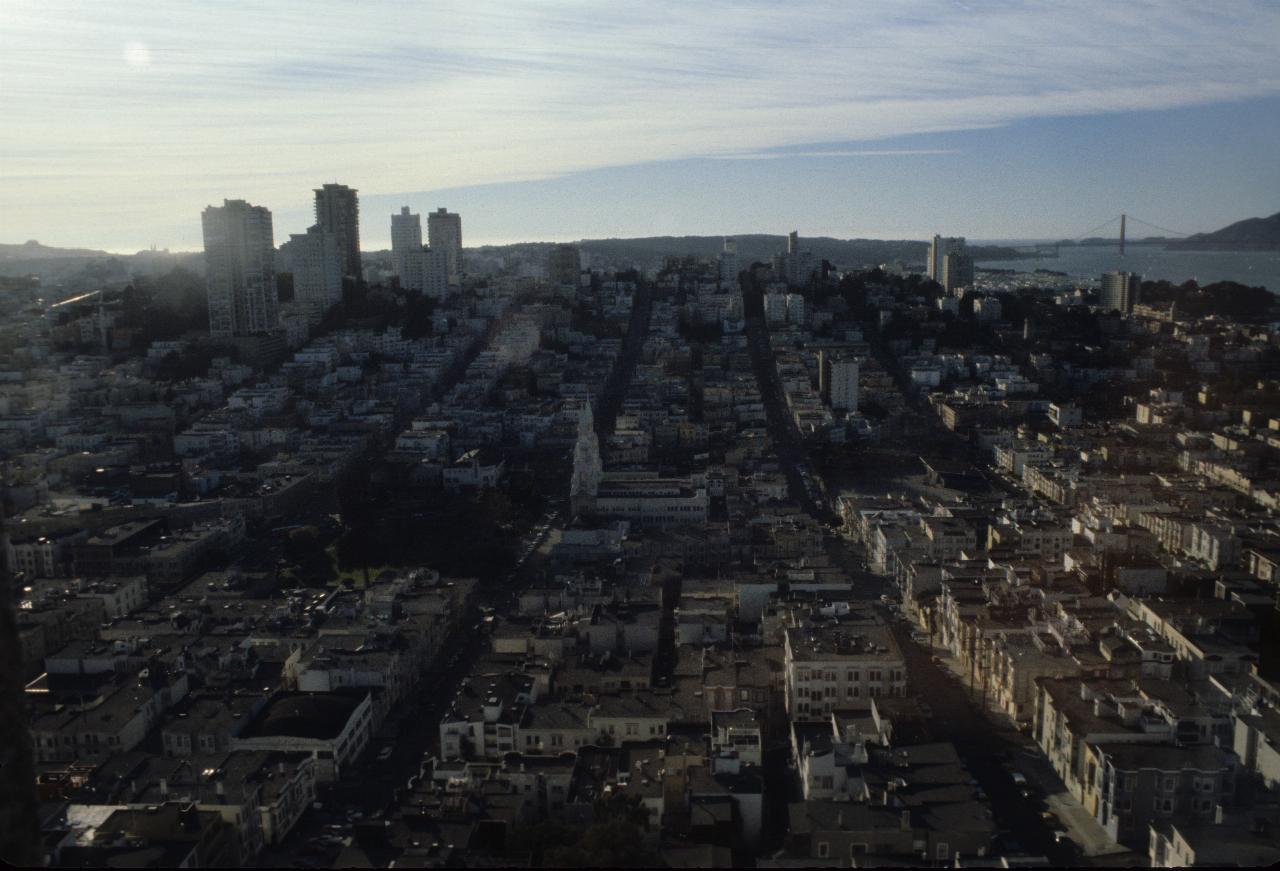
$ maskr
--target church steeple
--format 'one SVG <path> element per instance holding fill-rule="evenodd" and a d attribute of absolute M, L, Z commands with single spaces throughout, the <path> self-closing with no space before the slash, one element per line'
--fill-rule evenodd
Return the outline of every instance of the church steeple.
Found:
<path fill-rule="evenodd" d="M 571 484 L 571 506 L 574 514 L 585 514 L 593 511 L 602 475 L 602 466 L 598 435 L 594 432 L 593 418 L 590 405 L 584 402 L 580 409 L 578 423 L 578 435 L 574 451 L 574 463 Z"/>

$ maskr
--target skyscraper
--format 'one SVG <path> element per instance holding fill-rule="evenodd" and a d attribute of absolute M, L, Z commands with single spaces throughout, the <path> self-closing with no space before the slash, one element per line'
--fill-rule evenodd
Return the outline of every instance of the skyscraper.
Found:
<path fill-rule="evenodd" d="M 342 261 L 343 275 L 357 279 L 362 276 L 359 236 L 359 212 L 357 191 L 344 185 L 336 184 L 326 184 L 322 188 L 314 190 L 316 223 L 325 232 L 331 233 L 335 236 Z"/>
<path fill-rule="evenodd" d="M 964 253 L 966 248 L 966 241 L 964 237 L 943 237 L 936 235 L 931 240 L 926 272 L 928 277 L 941 284 L 944 278 L 944 259 L 948 253 Z"/>
<path fill-rule="evenodd" d="M 418 260 L 421 265 L 421 286 L 424 293 L 429 297 L 439 300 L 445 299 L 449 294 L 450 288 L 448 278 L 448 263 L 446 254 L 443 250 L 432 248 L 422 248 Z"/>
<path fill-rule="evenodd" d="M 952 294 L 961 287 L 971 287 L 974 283 L 974 269 L 973 260 L 965 250 L 952 250 L 944 255 L 942 273 L 940 282 L 947 293 Z"/>
<path fill-rule="evenodd" d="M 859 403 L 859 365 L 857 360 L 849 358 L 837 358 L 830 361 L 830 404 L 833 409 L 843 411 L 856 411 Z"/>
<path fill-rule="evenodd" d="M 579 408 L 578 419 L 578 432 L 573 455 L 573 470 L 571 480 L 571 509 L 576 514 L 590 513 L 594 508 L 602 476 L 602 466 L 599 448 L 599 436 L 594 430 L 594 421 L 590 405 L 584 402 Z"/>
<path fill-rule="evenodd" d="M 443 206 L 428 215 L 428 238 L 430 249 L 443 251 L 446 258 L 448 273 L 449 284 L 458 284 L 463 270 L 462 239 L 461 219 L 459 214 L 448 212 Z"/>
<path fill-rule="evenodd" d="M 727 237 L 723 240 L 723 248 L 718 258 L 718 274 L 720 290 L 736 290 L 738 286 L 739 263 L 738 259 L 736 239 Z"/>
<path fill-rule="evenodd" d="M 579 249 L 572 245 L 557 245 L 551 249 L 548 260 L 548 271 L 550 283 L 558 285 L 572 285 L 577 286 L 581 271 L 581 259 Z"/>
<path fill-rule="evenodd" d="M 225 200 L 222 207 L 208 206 L 201 215 L 206 266 L 210 334 L 215 337 L 243 336 L 272 330 L 278 325 L 279 309 L 274 266 L 275 253 L 271 212 L 267 209 L 239 200 Z"/>
<path fill-rule="evenodd" d="M 327 311 L 342 300 L 342 260 L 335 234 L 324 232 L 318 225 L 314 225 L 304 234 L 291 234 L 290 241 L 293 252 L 293 268 L 295 300 L 306 313 L 308 323 L 313 325 L 319 322 Z"/>
<path fill-rule="evenodd" d="M 1117 310 L 1124 314 L 1131 313 L 1135 304 L 1140 302 L 1141 275 L 1124 271 L 1112 271 L 1103 274 L 1101 278 L 1100 303 L 1104 311 Z"/>
<path fill-rule="evenodd" d="M 421 264 L 417 262 L 410 266 L 409 261 L 414 260 L 423 247 L 421 219 L 419 214 L 411 213 L 408 206 L 403 206 L 398 214 L 391 215 L 391 239 L 393 272 L 401 279 L 401 288 L 421 290 Z"/>

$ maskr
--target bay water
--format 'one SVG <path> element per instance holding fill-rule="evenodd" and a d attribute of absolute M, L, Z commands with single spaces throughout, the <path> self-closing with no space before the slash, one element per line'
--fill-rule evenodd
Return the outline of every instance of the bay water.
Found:
<path fill-rule="evenodd" d="M 1192 278 L 1202 286 L 1219 281 L 1232 281 L 1249 286 L 1261 286 L 1280 295 L 1280 251 L 1250 252 L 1172 250 L 1154 245 L 1130 245 L 1122 258 L 1119 254 L 1118 244 L 1061 246 L 1058 257 L 1046 257 L 1005 261 L 980 261 L 975 264 L 977 268 L 993 268 L 1030 272 L 1038 268 L 1062 272 L 1074 278 L 1098 280 L 1103 271 L 1124 270 L 1138 273 L 1146 280 L 1167 280 L 1177 285 Z"/>

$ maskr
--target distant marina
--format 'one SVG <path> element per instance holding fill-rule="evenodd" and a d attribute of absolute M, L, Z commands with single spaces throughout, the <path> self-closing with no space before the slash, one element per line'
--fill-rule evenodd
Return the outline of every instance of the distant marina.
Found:
<path fill-rule="evenodd" d="M 1075 279 L 1087 279 L 1095 282 L 1104 271 L 1121 269 L 1137 272 L 1146 280 L 1167 280 L 1177 284 L 1193 279 L 1202 285 L 1231 280 L 1249 286 L 1261 286 L 1280 294 L 1280 251 L 1244 251 L 1238 252 L 1171 250 L 1155 245 L 1130 245 L 1123 258 L 1119 255 L 1117 245 L 1060 246 L 1058 257 L 997 261 L 981 261 L 975 264 L 978 269 L 1012 270 L 1021 273 L 1033 273 L 1037 270 L 1048 270 Z"/>

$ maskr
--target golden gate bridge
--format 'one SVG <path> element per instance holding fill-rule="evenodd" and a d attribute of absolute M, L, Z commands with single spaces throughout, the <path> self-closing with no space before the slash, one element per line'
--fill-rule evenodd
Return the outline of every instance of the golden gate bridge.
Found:
<path fill-rule="evenodd" d="M 1057 258 L 1062 245 L 1076 245 L 1085 240 L 1104 239 L 1099 234 L 1118 223 L 1118 243 L 1120 256 L 1124 256 L 1126 247 L 1127 225 L 1131 222 L 1167 235 L 1156 237 L 1146 236 L 1140 241 L 1144 242 L 1149 239 L 1166 239 L 1170 236 L 1184 238 L 1189 234 L 1163 227 L 1125 213 L 1122 213 L 1075 237 L 1050 243 L 1035 243 L 1012 247 L 1021 254 L 1031 256 L 1037 259 L 1046 258 Z"/>

